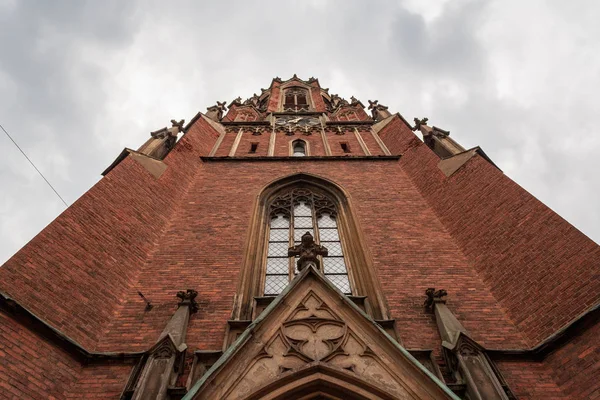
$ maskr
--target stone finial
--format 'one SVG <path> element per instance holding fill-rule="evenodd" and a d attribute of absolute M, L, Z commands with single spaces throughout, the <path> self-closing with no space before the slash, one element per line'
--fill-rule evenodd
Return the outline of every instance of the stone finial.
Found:
<path fill-rule="evenodd" d="M 359 101 L 356 97 L 352 95 L 350 98 L 351 102 L 351 104 L 355 104 L 360 102 Z"/>
<path fill-rule="evenodd" d="M 176 127 L 178 128 L 177 132 L 179 132 L 183 131 L 185 120 L 183 119 L 179 121 L 177 121 L 174 119 L 173 118 L 170 122 L 172 123 L 172 127 Z"/>
<path fill-rule="evenodd" d="M 415 125 L 412 130 L 415 131 L 419 130 L 422 124 L 423 125 L 427 125 L 428 121 L 428 118 L 425 117 L 421 119 L 415 117 L 414 119 Z"/>
<path fill-rule="evenodd" d="M 185 306 L 183 305 L 189 306 L 191 314 L 197 312 L 199 308 L 197 303 L 195 299 L 198 295 L 197 291 L 191 289 L 187 289 L 187 291 L 181 291 L 177 292 L 176 296 L 180 299 L 178 306 Z"/>
<path fill-rule="evenodd" d="M 256 107 L 258 107 L 259 103 L 259 96 L 255 93 L 254 92 L 253 96 L 244 101 L 243 105 L 248 105 Z"/>
<path fill-rule="evenodd" d="M 335 109 L 342 105 L 348 105 L 348 102 L 337 94 L 332 94 L 330 97 L 331 104 L 333 109 Z"/>
<path fill-rule="evenodd" d="M 217 101 L 216 103 L 217 104 L 207 108 L 207 112 L 206 116 L 211 119 L 218 122 L 218 121 L 222 119 L 224 111 L 228 110 L 227 109 L 225 101 L 221 102 Z"/>
<path fill-rule="evenodd" d="M 288 256 L 299 256 L 297 267 L 300 272 L 305 268 L 312 265 L 318 270 L 320 264 L 317 256 L 328 256 L 328 250 L 323 246 L 316 244 L 313 237 L 310 232 L 306 232 L 301 238 L 301 244 L 289 248 L 288 252 Z"/>
<path fill-rule="evenodd" d="M 175 119 L 171 120 L 172 126 L 170 127 L 165 127 L 156 131 L 150 132 L 151 138 L 146 141 L 138 150 L 139 152 L 160 160 L 164 159 L 164 158 L 174 146 L 179 132 L 183 131 L 184 124 L 185 120 L 180 120 L 178 123 Z"/>
<path fill-rule="evenodd" d="M 427 298 L 424 304 L 425 308 L 432 309 L 435 303 L 441 303 L 445 304 L 446 300 L 445 301 L 445 296 L 447 296 L 447 291 L 443 289 L 435 290 L 435 288 L 428 288 L 425 292 Z"/>
<path fill-rule="evenodd" d="M 380 104 L 379 105 L 378 100 L 368 100 L 369 104 L 369 105 L 368 109 L 371 110 L 372 114 L 372 118 L 379 121 L 391 116 L 390 112 L 388 111 L 388 107 Z"/>

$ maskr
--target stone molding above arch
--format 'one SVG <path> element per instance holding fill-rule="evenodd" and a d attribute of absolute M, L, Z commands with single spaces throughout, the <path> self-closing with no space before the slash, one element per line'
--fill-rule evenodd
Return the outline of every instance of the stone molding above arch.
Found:
<path fill-rule="evenodd" d="M 191 389 L 183 400 L 220 398 L 224 400 L 291 399 L 308 399 L 314 394 L 322 392 L 331 398 L 356 399 L 458 399 L 451 391 L 395 341 L 372 319 L 330 283 L 318 270 L 311 266 L 303 270 L 292 282 L 239 337 L 236 341 L 200 380 Z"/>

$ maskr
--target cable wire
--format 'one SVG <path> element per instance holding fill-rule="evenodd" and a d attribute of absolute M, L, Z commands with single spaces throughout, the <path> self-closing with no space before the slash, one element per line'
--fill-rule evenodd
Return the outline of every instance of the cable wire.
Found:
<path fill-rule="evenodd" d="M 65 200 L 63 199 L 57 191 L 46 178 L 42 173 L 35 165 L 31 160 L 21 148 L 15 141 L 1 124 L 0 123 L 0 127 L 5 133 L 8 137 L 19 150 L 44 180 L 48 185 L 65 205 L 67 207 L 69 207 Z"/>

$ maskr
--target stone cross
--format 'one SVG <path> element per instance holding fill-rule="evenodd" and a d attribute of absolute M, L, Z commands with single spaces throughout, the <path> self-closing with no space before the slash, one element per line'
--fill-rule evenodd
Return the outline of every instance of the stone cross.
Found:
<path fill-rule="evenodd" d="M 328 256 L 328 249 L 315 243 L 312 235 L 308 231 L 301 237 L 301 243 L 293 247 L 290 247 L 288 251 L 288 256 L 299 256 L 297 264 L 298 272 L 309 266 L 312 265 L 319 271 L 320 263 L 317 256 Z"/>
<path fill-rule="evenodd" d="M 427 125 L 428 121 L 428 118 L 425 117 L 421 119 L 414 117 L 415 127 L 413 128 L 413 132 L 414 131 L 420 130 L 421 125 Z"/>

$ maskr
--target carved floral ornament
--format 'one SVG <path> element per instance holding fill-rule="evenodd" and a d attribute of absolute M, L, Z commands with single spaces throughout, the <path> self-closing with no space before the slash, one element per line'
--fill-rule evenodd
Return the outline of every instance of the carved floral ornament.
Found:
<path fill-rule="evenodd" d="M 355 374 L 365 377 L 391 393 L 407 393 L 396 383 L 394 378 L 367 344 L 325 303 L 312 291 L 282 325 L 275 335 L 270 339 L 257 356 L 244 377 L 253 379 L 243 379 L 236 391 L 239 398 L 251 393 L 256 386 L 274 379 L 279 375 L 302 367 L 311 362 L 322 362 Z"/>

